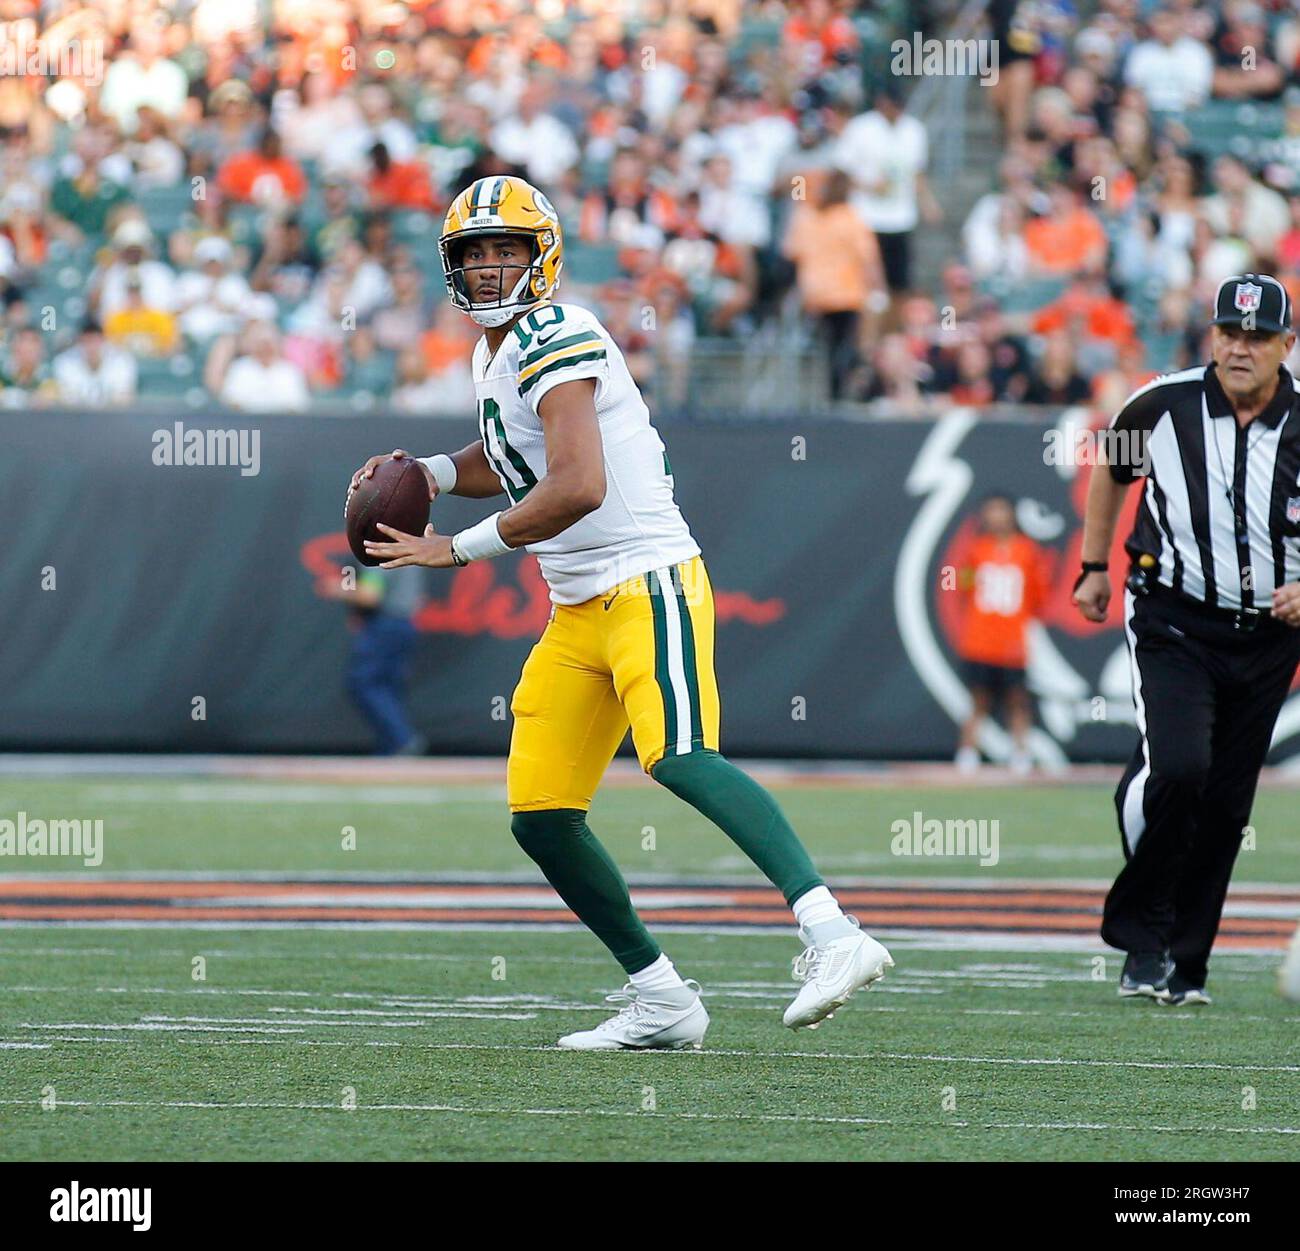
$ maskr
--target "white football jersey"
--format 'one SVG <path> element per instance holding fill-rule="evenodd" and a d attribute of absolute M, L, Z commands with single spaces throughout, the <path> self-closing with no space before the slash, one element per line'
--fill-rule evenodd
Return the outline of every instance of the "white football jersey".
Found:
<path fill-rule="evenodd" d="M 543 396 L 559 383 L 584 378 L 596 379 L 595 405 L 603 446 L 607 493 L 601 506 L 553 538 L 527 546 L 537 556 L 554 604 L 570 605 L 585 602 L 640 574 L 687 560 L 700 552 L 675 502 L 672 473 L 665 448 L 618 346 L 591 311 L 575 304 L 547 303 L 516 322 L 490 363 L 486 338 L 481 338 L 473 354 L 473 369 L 480 433 L 488 461 L 514 504 L 546 475 L 545 439 L 538 407 Z"/>

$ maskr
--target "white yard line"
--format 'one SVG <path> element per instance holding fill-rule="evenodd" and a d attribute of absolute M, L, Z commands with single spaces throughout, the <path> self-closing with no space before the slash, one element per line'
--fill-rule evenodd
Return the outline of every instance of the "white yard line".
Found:
<path fill-rule="evenodd" d="M 682 1121 L 708 1121 L 867 1126 L 892 1126 L 937 1129 L 1004 1129 L 1042 1131 L 1154 1132 L 1188 1134 L 1300 1134 L 1300 1126 L 1252 1126 L 1248 1127 L 1144 1125 L 1078 1122 L 1032 1122 L 906 1121 L 893 1118 L 842 1116 L 812 1116 L 796 1114 L 654 1112 L 602 1109 L 473 1107 L 463 1105 L 407 1103 L 383 1104 L 360 1104 L 348 1109 L 336 1103 L 297 1103 L 262 1101 L 223 1102 L 182 1100 L 59 1100 L 56 1106 L 92 1109 L 131 1108 L 235 1111 L 247 1110 L 324 1111 L 347 1115 L 360 1112 L 396 1113 L 411 1112 L 478 1116 L 483 1115 L 634 1119 Z M 40 1106 L 40 1099 L 0 1099 L 0 1104 L 12 1106 Z"/>
<path fill-rule="evenodd" d="M 645 1051 L 637 1053 L 659 1057 L 679 1056 L 702 1062 L 707 1058 L 772 1059 L 808 1059 L 858 1063 L 884 1060 L 1003 1067 L 1067 1067 L 1169 1071 L 1195 1070 L 1252 1073 L 1300 1074 L 1300 1065 L 1276 1065 L 1198 1061 L 1129 1061 L 1055 1057 L 999 1057 L 900 1052 L 848 1053 L 742 1050 L 712 1048 L 677 1052 Z M 355 1023 L 313 1020 L 264 1023 L 269 1026 L 300 1027 L 278 1029 L 262 1027 L 262 1023 L 238 1025 L 242 1018 L 198 1018 L 180 1017 L 127 1024 L 85 1023 L 36 1024 L 21 1022 L 15 1028 L 36 1030 L 191 1031 L 222 1033 L 300 1033 L 303 1028 L 332 1025 L 347 1026 Z M 398 1045 L 433 1051 L 492 1051 L 570 1054 L 555 1046 L 543 1045 L 404 1042 Z M 390 1026 L 418 1026 L 418 1022 L 386 1022 Z M 506 1019 L 495 1014 L 482 1019 Z M 371 1045 L 363 1040 L 352 1045 Z"/>

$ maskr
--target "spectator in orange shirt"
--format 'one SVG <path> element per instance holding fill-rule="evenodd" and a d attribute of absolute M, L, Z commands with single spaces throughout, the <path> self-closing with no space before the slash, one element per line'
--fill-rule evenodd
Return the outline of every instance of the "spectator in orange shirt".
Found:
<path fill-rule="evenodd" d="M 1027 627 L 1041 613 L 1047 591 L 1047 555 L 1040 546 L 1019 531 L 1011 498 L 993 493 L 980 504 L 977 535 L 972 539 L 958 570 L 958 589 L 966 603 L 958 644 L 972 701 L 972 711 L 962 727 L 956 762 L 962 772 L 974 771 L 981 763 L 977 743 L 980 728 L 999 699 L 1013 739 L 1012 770 L 1023 774 L 1032 768 L 1026 742 L 1032 723 L 1032 713 L 1025 680 Z"/>
<path fill-rule="evenodd" d="M 1094 273 L 1079 276 L 1061 296 L 1034 315 L 1031 325 L 1035 334 L 1045 336 L 1067 329 L 1076 340 L 1087 339 L 1101 340 L 1110 344 L 1115 354 L 1138 338 L 1129 307 L 1111 293 L 1103 275 Z"/>
<path fill-rule="evenodd" d="M 829 345 L 831 365 L 831 399 L 841 399 L 849 376 L 859 363 L 858 344 L 860 320 L 874 292 L 883 290 L 880 252 L 874 233 L 849 203 L 850 176 L 841 170 L 828 171 L 812 202 L 798 203 L 791 218 L 782 253 L 794 263 L 803 310 L 814 319 Z"/>
<path fill-rule="evenodd" d="M 859 36 L 849 17 L 831 0 L 804 0 L 791 6 L 793 10 L 783 26 L 781 43 L 785 46 L 801 46 L 800 51 L 808 68 L 817 71 L 848 63 L 857 55 Z"/>
<path fill-rule="evenodd" d="M 1098 218 L 1083 205 L 1074 188 L 1060 183 L 1051 190 L 1051 210 L 1047 215 L 1033 219 L 1025 226 L 1024 235 L 1031 271 L 1041 275 L 1066 275 L 1094 270 L 1104 263 L 1107 249 L 1106 235 Z"/>
<path fill-rule="evenodd" d="M 235 201 L 259 204 L 288 201 L 300 204 L 307 192 L 307 180 L 301 167 L 292 159 L 283 155 L 279 136 L 272 128 L 266 128 L 258 149 L 240 153 L 228 159 L 218 172 L 218 186 L 222 193 Z"/>
<path fill-rule="evenodd" d="M 437 209 L 427 167 L 417 160 L 393 161 L 385 142 L 376 142 L 369 150 L 372 172 L 368 181 L 367 188 L 371 209 L 407 209 L 434 213 Z"/>

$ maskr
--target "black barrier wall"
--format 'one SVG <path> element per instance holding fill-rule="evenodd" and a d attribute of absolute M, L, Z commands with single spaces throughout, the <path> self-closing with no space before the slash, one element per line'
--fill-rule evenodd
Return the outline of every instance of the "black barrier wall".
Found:
<path fill-rule="evenodd" d="M 181 427 L 150 414 L 0 414 L 0 523 L 11 546 L 0 569 L 0 747 L 10 750 L 368 751 L 369 735 L 342 687 L 348 636 L 344 610 L 314 589 L 350 560 L 341 529 L 347 477 L 367 456 L 402 445 L 422 455 L 460 447 L 476 436 L 471 422 L 185 414 Z M 1119 603 L 1104 628 L 1084 624 L 1070 605 L 1088 469 L 1057 464 L 1064 419 L 1044 426 L 990 421 L 960 410 L 937 422 L 673 423 L 664 428 L 683 511 L 703 549 L 718 598 L 717 668 L 723 696 L 723 749 L 739 755 L 851 758 L 947 758 L 967 699 L 953 648 L 955 596 L 943 574 L 978 498 L 994 488 L 1015 496 L 1022 525 L 1042 546 L 1051 595 L 1035 638 L 1030 671 L 1039 724 L 1035 748 L 1042 759 L 1121 760 L 1136 741 Z M 511 557 L 454 571 L 430 571 L 411 680 L 414 718 L 437 754 L 503 752 L 509 740 L 508 700 L 523 660 L 548 617 L 545 590 L 530 557 Z M 492 502 L 448 499 L 435 505 L 434 524 L 449 532 L 492 511 Z M 1300 750 L 1300 695 L 1294 695 L 1279 722 L 1274 759 Z M 1005 745 L 995 732 L 987 747 L 996 756 Z M 1128 533 L 1136 489 L 1120 529 Z"/>

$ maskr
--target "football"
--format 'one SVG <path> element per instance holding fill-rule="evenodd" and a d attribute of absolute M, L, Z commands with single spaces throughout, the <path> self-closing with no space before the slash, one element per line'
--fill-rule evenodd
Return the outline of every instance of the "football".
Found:
<path fill-rule="evenodd" d="M 370 478 L 362 480 L 355 489 L 350 488 L 345 503 L 346 532 L 351 552 L 365 566 L 378 566 L 382 561 L 368 555 L 363 545 L 366 540 L 385 542 L 392 538 L 376 528 L 380 522 L 408 534 L 421 535 L 429 521 L 430 504 L 428 482 L 421 467 L 413 457 L 380 462 Z"/>

